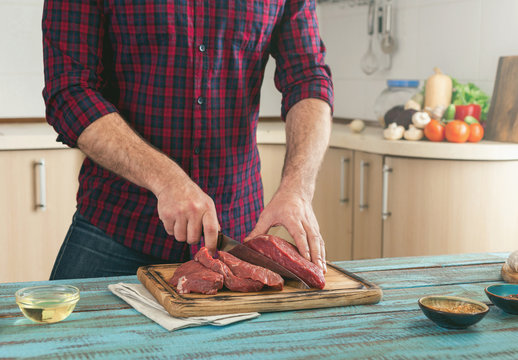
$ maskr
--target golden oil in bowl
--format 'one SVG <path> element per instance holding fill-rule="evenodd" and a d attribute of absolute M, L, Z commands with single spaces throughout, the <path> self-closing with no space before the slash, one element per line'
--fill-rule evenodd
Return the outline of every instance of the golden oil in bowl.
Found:
<path fill-rule="evenodd" d="M 70 285 L 44 285 L 42 286 L 29 287 L 18 290 L 15 294 L 16 301 L 22 312 L 28 319 L 40 323 L 53 323 L 61 321 L 68 317 L 74 309 L 80 297 L 78 288 Z"/>

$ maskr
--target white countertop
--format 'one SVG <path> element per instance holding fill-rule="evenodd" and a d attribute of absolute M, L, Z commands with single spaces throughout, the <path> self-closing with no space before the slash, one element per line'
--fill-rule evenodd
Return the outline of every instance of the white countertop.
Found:
<path fill-rule="evenodd" d="M 61 143 L 56 141 L 57 134 L 51 126 L 43 122 L 41 123 L 18 123 L 0 124 L 0 150 L 23 150 L 46 149 L 60 149 L 67 147 Z"/>
<path fill-rule="evenodd" d="M 334 123 L 329 146 L 379 154 L 395 156 L 440 159 L 463 160 L 518 160 L 518 144 L 489 141 L 484 140 L 478 143 L 465 143 L 461 144 L 445 142 L 437 143 L 425 140 L 417 141 L 398 140 L 394 141 L 383 139 L 382 129 L 378 127 L 368 127 L 360 134 L 353 133 L 348 125 Z M 257 138 L 259 144 L 285 144 L 285 138 L 284 123 L 278 122 L 259 123 Z"/>
<path fill-rule="evenodd" d="M 340 148 L 356 150 L 385 155 L 411 157 L 441 159 L 464 160 L 518 160 L 518 144 L 487 141 L 484 140 L 478 143 L 470 143 L 458 144 L 445 142 L 435 143 L 423 140 L 415 142 L 403 140 L 393 141 L 382 139 L 382 129 L 377 127 L 368 127 L 360 134 L 351 133 L 348 125 L 334 123 L 332 131 L 330 146 Z M 62 149 L 67 147 L 56 141 L 57 135 L 51 126 L 46 123 L 15 123 L 13 124 L 0 124 L 0 150 Z M 257 136 L 258 144 L 285 144 L 284 122 L 259 122 Z"/>

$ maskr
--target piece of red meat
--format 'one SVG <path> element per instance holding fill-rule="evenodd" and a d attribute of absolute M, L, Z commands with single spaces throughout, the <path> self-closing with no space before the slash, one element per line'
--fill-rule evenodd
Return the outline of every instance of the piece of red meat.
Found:
<path fill-rule="evenodd" d="M 260 266 L 254 265 L 240 259 L 225 251 L 218 251 L 219 259 L 227 265 L 233 273 L 235 275 L 239 277 L 258 281 L 276 290 L 283 290 L 284 280 L 280 275 L 270 270 Z"/>
<path fill-rule="evenodd" d="M 211 270 L 199 263 L 193 260 L 191 260 L 179 266 L 176 270 L 173 276 L 168 282 L 177 288 L 178 293 L 182 294 L 191 293 L 197 293 L 213 295 L 217 293 L 217 291 L 223 287 L 224 279 L 222 275 Z"/>
<path fill-rule="evenodd" d="M 260 235 L 244 243 L 245 245 L 271 259 L 289 270 L 300 278 L 310 286 L 320 289 L 324 289 L 325 281 L 323 270 L 313 263 L 307 260 L 300 254 L 295 246 L 281 238 L 271 235 Z"/>
<path fill-rule="evenodd" d="M 247 292 L 252 292 L 261 290 L 263 286 L 261 282 L 249 279 L 246 279 L 235 276 L 227 265 L 221 261 L 212 257 L 206 247 L 202 247 L 195 255 L 194 260 L 199 262 L 204 266 L 224 276 L 224 284 L 230 291 Z"/>

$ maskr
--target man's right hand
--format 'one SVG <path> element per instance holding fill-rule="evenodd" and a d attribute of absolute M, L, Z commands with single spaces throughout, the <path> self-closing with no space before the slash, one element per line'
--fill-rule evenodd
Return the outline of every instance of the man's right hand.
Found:
<path fill-rule="evenodd" d="M 87 127 L 78 138 L 78 145 L 83 152 L 93 160 L 107 169 L 123 177 L 137 185 L 146 188 L 154 193 L 158 200 L 158 214 L 168 234 L 174 235 L 177 240 L 191 244 L 196 243 L 201 239 L 202 230 L 205 238 L 205 244 L 211 252 L 216 251 L 217 235 L 219 225 L 213 200 L 196 185 L 178 164 L 146 142 L 116 113 L 111 113 L 100 118 Z"/>
<path fill-rule="evenodd" d="M 172 182 L 164 187 L 157 195 L 158 203 L 158 213 L 159 217 L 163 223 L 166 231 L 169 235 L 174 235 L 177 241 L 193 244 L 199 242 L 202 234 L 204 235 L 205 245 L 212 254 L 216 249 L 219 226 L 215 205 L 212 199 L 196 184 L 192 180 L 188 179 L 179 185 Z"/>

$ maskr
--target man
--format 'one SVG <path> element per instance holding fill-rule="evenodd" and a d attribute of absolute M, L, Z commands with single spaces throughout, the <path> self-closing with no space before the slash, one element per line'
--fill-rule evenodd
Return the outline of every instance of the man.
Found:
<path fill-rule="evenodd" d="M 325 269 L 325 249 L 311 205 L 317 171 L 328 143 L 333 92 L 329 69 L 324 63 L 325 48 L 319 37 L 314 0 L 292 0 L 176 1 L 46 0 L 43 17 L 43 35 L 46 85 L 43 93 L 47 108 L 47 120 L 59 134 L 58 140 L 72 147 L 79 147 L 87 156 L 80 173 L 77 211 L 54 266 L 51 279 L 134 274 L 138 266 L 154 263 L 187 261 L 203 244 L 214 252 L 219 229 L 235 239 L 243 240 L 267 232 L 271 226 L 282 225 L 292 235 L 301 254 Z M 286 120 L 287 151 L 281 184 L 270 203 L 263 209 L 259 159 L 256 140 L 260 88 L 269 53 L 276 59 L 275 86 L 283 93 L 282 118 Z"/>

